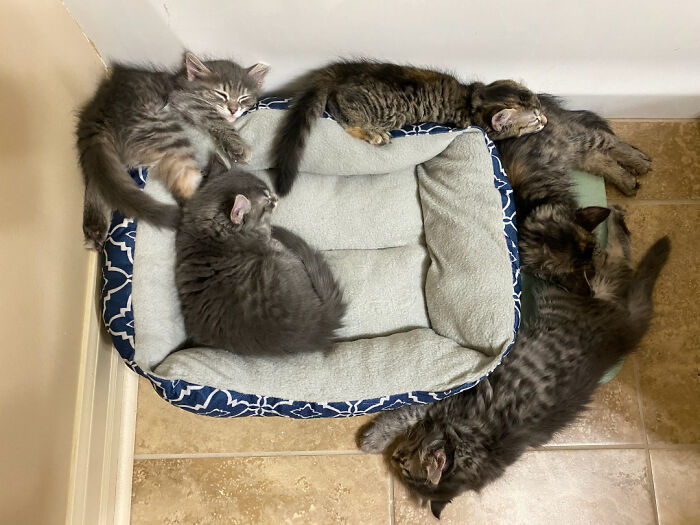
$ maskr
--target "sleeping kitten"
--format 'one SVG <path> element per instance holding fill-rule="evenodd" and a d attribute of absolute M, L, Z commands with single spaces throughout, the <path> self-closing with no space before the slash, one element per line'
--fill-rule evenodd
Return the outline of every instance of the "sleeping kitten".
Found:
<path fill-rule="evenodd" d="M 232 161 L 248 162 L 251 151 L 232 127 L 232 123 L 246 110 L 254 105 L 269 66 L 261 63 L 245 69 L 232 62 L 223 60 L 203 62 L 191 53 L 185 53 L 184 69 L 176 73 L 115 66 L 110 77 L 103 81 L 94 97 L 81 111 L 77 132 L 77 142 L 85 185 L 83 229 L 87 245 L 99 251 L 106 236 L 110 211 L 114 206 L 125 215 L 163 227 L 175 228 L 180 214 L 177 206 L 159 203 L 138 189 L 127 173 L 127 167 L 141 165 L 159 168 L 155 172 L 179 200 L 190 198 L 203 178 L 196 162 L 198 141 L 210 142 Z"/>
<path fill-rule="evenodd" d="M 314 122 L 326 110 L 352 135 L 373 144 L 380 145 L 390 142 L 390 131 L 413 123 L 434 122 L 456 127 L 481 126 L 492 139 L 519 136 L 541 130 L 547 121 L 541 110 L 537 96 L 512 80 L 500 80 L 487 85 L 481 83 L 463 84 L 451 75 L 435 71 L 387 63 L 361 62 L 337 62 L 304 75 L 293 84 L 294 99 L 278 131 L 274 151 L 277 170 L 276 189 L 280 195 L 288 194 L 297 175 L 306 139 Z"/>
<path fill-rule="evenodd" d="M 651 162 L 645 154 L 616 137 L 605 120 L 590 111 L 572 111 L 565 109 L 556 98 L 546 94 L 539 94 L 543 112 L 547 115 L 548 125 L 539 133 L 496 142 L 500 157 L 514 191 L 518 228 L 519 246 L 522 268 L 542 279 L 554 281 L 572 291 L 584 293 L 595 269 L 591 263 L 591 253 L 596 242 L 592 229 L 605 218 L 607 211 L 603 208 L 589 208 L 577 211 L 569 174 L 571 170 L 580 169 L 603 177 L 629 196 L 637 192 L 638 185 L 636 177 L 649 171 Z"/>
<path fill-rule="evenodd" d="M 184 206 L 182 221 L 177 234 L 176 281 L 188 336 L 196 343 L 225 349 L 242 354 L 272 354 L 326 350 L 331 346 L 335 330 L 340 328 L 345 309 L 341 291 L 324 257 L 294 233 L 279 227 L 271 227 L 270 220 L 278 199 L 260 179 L 246 172 L 235 170 L 228 172 L 215 168 L 205 183 Z"/>
<path fill-rule="evenodd" d="M 630 264 L 629 235 L 621 208 L 613 208 L 609 221 L 608 252 L 597 257 L 598 274 L 591 281 L 594 297 L 576 295 L 551 286 L 539 293 L 537 317 L 519 332 L 515 345 L 500 365 L 474 388 L 430 405 L 416 405 L 381 414 L 360 432 L 360 447 L 367 452 L 391 451 L 391 464 L 409 488 L 430 501 L 431 510 L 436 517 L 455 496 L 467 490 L 479 490 L 502 475 L 506 467 L 515 462 L 527 448 L 544 444 L 583 410 L 606 371 L 634 349 L 648 328 L 652 313 L 652 291 L 657 278 L 669 255 L 670 245 L 667 237 L 660 239 L 648 250 L 635 271 Z"/>

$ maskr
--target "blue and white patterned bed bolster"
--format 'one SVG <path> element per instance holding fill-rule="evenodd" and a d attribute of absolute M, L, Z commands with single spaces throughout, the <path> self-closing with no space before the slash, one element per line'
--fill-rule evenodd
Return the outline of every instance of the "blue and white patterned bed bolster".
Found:
<path fill-rule="evenodd" d="M 105 325 L 120 356 L 131 369 L 148 379 L 161 397 L 170 403 L 190 412 L 215 417 L 277 416 L 303 419 L 321 417 L 348 417 L 395 409 L 404 405 L 430 403 L 450 396 L 475 386 L 479 381 L 470 382 L 445 392 L 428 392 L 418 391 L 365 400 L 320 403 L 300 400 L 289 400 L 193 384 L 186 381 L 160 378 L 140 368 L 134 360 L 135 350 L 135 329 L 131 298 L 131 289 L 137 225 L 135 221 L 114 212 L 104 252 L 102 295 L 102 312 Z M 492 157 L 495 188 L 500 192 L 502 201 L 504 237 L 511 259 L 515 309 L 514 338 L 520 323 L 521 285 L 513 192 L 502 166 L 494 144 L 484 132 L 485 143 Z M 456 132 L 461 130 L 427 122 L 392 131 L 392 137 Z M 260 101 L 251 111 L 270 109 L 286 109 L 288 99 L 268 98 Z M 144 188 L 147 172 L 145 168 L 130 169 L 130 174 L 140 187 Z M 324 118 L 332 118 L 325 113 Z"/>

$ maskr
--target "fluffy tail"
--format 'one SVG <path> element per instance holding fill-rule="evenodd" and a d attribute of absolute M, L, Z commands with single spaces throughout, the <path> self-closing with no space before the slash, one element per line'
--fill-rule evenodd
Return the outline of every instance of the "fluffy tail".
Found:
<path fill-rule="evenodd" d="M 339 329 L 341 325 L 340 321 L 345 313 L 346 305 L 343 300 L 342 291 L 328 264 L 321 254 L 311 247 L 301 237 L 284 228 L 273 226 L 273 236 L 296 254 L 303 263 L 315 292 L 324 306 L 325 321 L 329 332 Z"/>
<path fill-rule="evenodd" d="M 655 242 L 643 257 L 636 270 L 627 297 L 631 325 L 642 328 L 641 333 L 645 331 L 653 313 L 652 293 L 659 274 L 667 261 L 671 250 L 671 245 L 669 236 L 665 236 Z"/>
<path fill-rule="evenodd" d="M 305 145 L 307 139 L 314 121 L 322 115 L 328 98 L 328 89 L 324 87 L 311 87 L 302 93 L 294 100 L 285 115 L 282 123 L 278 130 L 273 151 L 275 165 L 277 169 L 275 185 L 277 193 L 281 196 L 288 194 L 297 176 Z M 314 78 L 309 81 L 314 84 Z"/>
<path fill-rule="evenodd" d="M 128 174 L 112 141 L 105 137 L 104 133 L 98 133 L 86 139 L 79 138 L 80 163 L 84 174 L 86 187 L 84 209 L 84 218 L 83 229 L 88 242 L 97 244 L 96 239 L 105 239 L 107 226 L 105 215 L 109 207 L 114 207 L 124 215 L 148 222 L 159 227 L 176 228 L 180 217 L 180 209 L 175 205 L 160 203 L 140 190 Z"/>
<path fill-rule="evenodd" d="M 343 293 L 329 266 L 321 254 L 314 252 L 306 255 L 303 259 L 308 275 L 317 294 L 326 307 L 325 311 L 326 319 L 330 329 L 335 330 L 339 329 L 341 325 L 340 321 L 343 317 L 346 311 L 346 305 L 343 299 Z M 309 252 L 314 251 L 309 248 Z"/>

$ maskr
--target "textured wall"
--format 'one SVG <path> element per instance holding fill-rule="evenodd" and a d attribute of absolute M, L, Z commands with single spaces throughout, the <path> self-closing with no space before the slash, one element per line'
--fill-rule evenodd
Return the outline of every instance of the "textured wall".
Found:
<path fill-rule="evenodd" d="M 450 68 L 465 78 L 491 79 L 510 77 L 525 79 L 533 89 L 565 95 L 576 105 L 589 107 L 612 117 L 691 117 L 700 115 L 700 11 L 697 0 L 668 0 L 557 2 L 549 0 L 503 0 L 496 2 L 447 0 L 269 0 L 265 2 L 218 0 L 197 3 L 187 0 L 63 0 L 105 59 L 170 63 L 177 60 L 184 46 L 197 52 L 236 57 L 246 64 L 262 60 L 272 64 L 270 86 L 286 80 L 303 70 L 338 56 L 361 55 Z"/>

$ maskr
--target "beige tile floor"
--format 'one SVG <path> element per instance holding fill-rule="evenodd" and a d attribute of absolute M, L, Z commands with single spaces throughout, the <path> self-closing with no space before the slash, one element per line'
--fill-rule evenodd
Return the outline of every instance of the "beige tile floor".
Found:
<path fill-rule="evenodd" d="M 700 216 L 700 121 L 615 121 L 616 132 L 653 156 L 653 171 L 644 178 L 638 197 L 629 200 L 610 188 L 608 198 L 629 208 L 629 226 L 634 235 L 634 251 L 637 258 L 659 235 L 670 234 L 674 250 L 656 291 L 657 316 L 638 353 L 627 361 L 620 374 L 597 392 L 594 404 L 581 420 L 557 436 L 549 445 L 529 452 L 498 481 L 479 494 L 464 494 L 445 510 L 441 524 L 540 524 L 683 525 L 700 524 L 700 321 L 699 290 Z M 221 420 L 192 415 L 162 402 L 143 379 L 139 391 L 132 502 L 132 524 L 287 524 L 410 525 L 438 523 L 390 476 L 379 456 L 360 454 L 354 446 L 354 433 L 367 419 L 301 421 L 280 419 Z"/>

